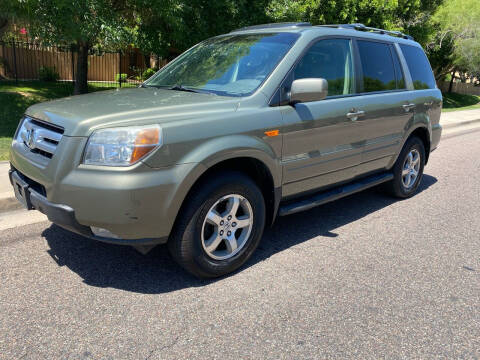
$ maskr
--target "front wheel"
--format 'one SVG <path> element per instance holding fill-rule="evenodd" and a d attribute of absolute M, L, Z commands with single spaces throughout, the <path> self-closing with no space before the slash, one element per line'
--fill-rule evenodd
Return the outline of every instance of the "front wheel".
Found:
<path fill-rule="evenodd" d="M 262 236 L 265 222 L 265 205 L 263 196 L 257 185 L 248 177 L 241 173 L 229 172 L 222 175 L 214 174 L 211 178 L 207 179 L 193 189 L 192 194 L 183 208 L 168 244 L 171 255 L 184 268 L 195 276 L 203 278 L 211 278 L 220 276 L 236 270 L 248 260 L 256 248 Z"/>
<path fill-rule="evenodd" d="M 425 148 L 423 142 L 418 137 L 414 136 L 407 140 L 393 168 L 393 172 L 394 178 L 391 182 L 387 184 L 390 192 L 395 196 L 401 198 L 407 198 L 413 196 L 417 190 L 422 180 L 425 161 Z"/>

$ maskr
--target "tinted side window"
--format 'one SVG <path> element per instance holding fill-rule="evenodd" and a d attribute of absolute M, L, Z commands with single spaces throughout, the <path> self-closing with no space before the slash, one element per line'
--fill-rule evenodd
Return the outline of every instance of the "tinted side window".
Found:
<path fill-rule="evenodd" d="M 401 44 L 400 46 L 407 63 L 412 79 L 415 89 L 419 90 L 424 89 L 431 89 L 436 87 L 435 80 L 433 76 L 431 68 L 427 58 L 425 54 L 422 49 L 418 47 Z"/>
<path fill-rule="evenodd" d="M 374 42 L 359 40 L 358 42 L 359 53 L 362 65 L 363 74 L 364 92 L 368 92 L 392 90 L 397 88 L 393 61 L 391 52 L 388 44 Z"/>
<path fill-rule="evenodd" d="M 397 89 L 406 89 L 406 85 L 402 68 L 401 67 L 397 52 L 395 48 L 391 47 L 392 54 L 393 58 L 395 73 L 396 81 L 397 85 Z"/>
<path fill-rule="evenodd" d="M 342 95 L 354 93 L 355 86 L 353 66 L 351 41 L 347 39 L 328 39 L 319 41 L 311 47 L 299 62 L 294 70 L 293 80 L 305 78 L 325 78 L 328 82 L 328 96 Z"/>

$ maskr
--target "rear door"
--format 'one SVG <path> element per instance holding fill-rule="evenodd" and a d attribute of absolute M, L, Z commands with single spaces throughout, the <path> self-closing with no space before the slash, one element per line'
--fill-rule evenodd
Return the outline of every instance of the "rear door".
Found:
<path fill-rule="evenodd" d="M 358 120 L 364 139 L 364 149 L 362 157 L 362 164 L 359 170 L 359 175 L 388 168 L 395 156 L 402 141 L 404 130 L 414 114 L 414 105 L 412 101 L 413 96 L 412 92 L 407 90 L 405 78 L 395 46 L 391 43 L 364 39 L 357 39 L 357 43 L 360 65 L 360 78 L 361 96 L 363 100 L 362 110 L 365 111 L 365 116 Z"/>

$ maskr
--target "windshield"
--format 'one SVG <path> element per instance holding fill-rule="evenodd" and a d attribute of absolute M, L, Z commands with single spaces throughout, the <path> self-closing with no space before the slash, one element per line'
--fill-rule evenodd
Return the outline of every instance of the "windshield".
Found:
<path fill-rule="evenodd" d="M 243 96 L 251 94 L 258 88 L 288 51 L 298 38 L 298 34 L 288 33 L 270 34 L 230 35 L 209 39 L 199 44 L 162 69 L 143 85 L 171 88 L 175 90 L 197 90 L 201 92 L 210 92 L 218 95 L 235 96 Z"/>

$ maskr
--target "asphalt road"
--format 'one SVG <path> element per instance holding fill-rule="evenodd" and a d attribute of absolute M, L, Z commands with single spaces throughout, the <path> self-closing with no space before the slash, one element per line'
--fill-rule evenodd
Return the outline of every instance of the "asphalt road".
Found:
<path fill-rule="evenodd" d="M 47 222 L 0 231 L 0 359 L 181 359 L 185 358 L 226 359 L 420 358 L 450 358 L 479 359 L 480 353 L 480 131 L 442 139 L 440 148 L 432 154 L 420 193 L 409 200 L 397 201 L 375 189 L 302 213 L 279 219 L 267 233 L 254 258 L 237 273 L 216 281 L 201 281 L 191 277 L 173 263 L 164 247 L 158 247 L 145 257 L 130 248 L 103 244 L 73 235 Z"/>

